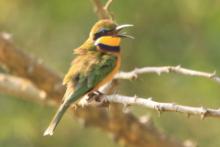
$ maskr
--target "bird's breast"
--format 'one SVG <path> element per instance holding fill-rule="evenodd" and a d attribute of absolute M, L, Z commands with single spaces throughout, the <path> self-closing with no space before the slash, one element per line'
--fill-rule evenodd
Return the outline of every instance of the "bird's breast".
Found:
<path fill-rule="evenodd" d="M 93 90 L 97 90 L 102 86 L 113 80 L 114 76 L 119 72 L 121 65 L 121 59 L 120 55 L 117 55 L 117 59 L 116 64 L 114 68 L 102 81 L 97 84 Z"/>

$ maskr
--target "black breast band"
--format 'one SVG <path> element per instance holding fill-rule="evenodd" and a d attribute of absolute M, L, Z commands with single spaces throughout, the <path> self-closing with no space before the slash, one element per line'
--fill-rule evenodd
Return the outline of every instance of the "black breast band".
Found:
<path fill-rule="evenodd" d="M 113 52 L 119 52 L 120 50 L 120 46 L 111 46 L 103 44 L 98 44 L 99 48 L 104 51 Z"/>

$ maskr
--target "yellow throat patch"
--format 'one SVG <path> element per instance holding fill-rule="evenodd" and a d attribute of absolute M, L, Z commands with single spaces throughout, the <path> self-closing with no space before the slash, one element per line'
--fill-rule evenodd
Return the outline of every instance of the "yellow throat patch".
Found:
<path fill-rule="evenodd" d="M 95 45 L 103 44 L 109 46 L 115 47 L 120 46 L 121 40 L 121 38 L 120 37 L 108 36 L 105 36 L 101 37 L 95 41 Z"/>

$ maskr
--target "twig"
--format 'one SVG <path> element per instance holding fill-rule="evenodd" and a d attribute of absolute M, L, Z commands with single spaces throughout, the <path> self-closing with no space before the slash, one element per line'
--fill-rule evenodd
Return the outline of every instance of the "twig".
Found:
<path fill-rule="evenodd" d="M 211 73 L 199 71 L 194 70 L 185 68 L 183 68 L 180 66 L 164 66 L 160 67 L 149 67 L 137 68 L 129 72 L 122 72 L 118 73 L 115 77 L 115 79 L 136 79 L 139 75 L 144 74 L 151 73 L 155 73 L 159 75 L 163 73 L 175 73 L 188 76 L 202 77 L 206 78 L 211 79 L 216 82 L 220 84 L 220 76 L 219 78 L 216 74 L 216 72 Z"/>
<path fill-rule="evenodd" d="M 112 18 L 110 13 L 109 10 L 108 10 L 112 2 L 112 0 L 108 0 L 105 5 L 104 7 L 101 2 L 99 1 L 101 0 L 92 0 L 92 4 L 93 2 L 95 12 L 100 19 L 110 19 Z"/>
<path fill-rule="evenodd" d="M 169 112 L 176 112 L 185 113 L 188 115 L 199 115 L 202 119 L 206 117 L 220 117 L 220 109 L 213 109 L 201 107 L 194 107 L 188 106 L 178 105 L 174 103 L 164 103 L 153 101 L 152 98 L 147 98 L 149 99 L 144 98 L 140 98 L 135 96 L 134 97 L 119 95 L 107 95 L 103 97 L 109 102 L 120 103 L 120 104 L 129 105 L 139 105 L 162 112 L 166 111 Z"/>
<path fill-rule="evenodd" d="M 109 8 L 113 1 L 114 0 L 108 0 L 105 5 L 104 8 L 107 12 Z"/>

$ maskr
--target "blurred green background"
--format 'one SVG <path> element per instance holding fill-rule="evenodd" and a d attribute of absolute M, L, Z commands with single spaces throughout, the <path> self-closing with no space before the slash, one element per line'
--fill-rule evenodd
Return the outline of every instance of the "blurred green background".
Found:
<path fill-rule="evenodd" d="M 220 1 L 216 0 L 168 0 L 164 1 L 160 0 L 115 0 L 111 8 L 118 23 L 130 23 L 136 26 L 128 31 L 137 39 L 133 40 L 124 40 L 122 53 L 123 59 L 122 70 L 131 70 L 136 67 L 150 66 L 181 65 L 184 67 L 212 72 L 216 70 L 220 75 Z M 90 28 L 97 20 L 96 16 L 93 12 L 93 8 L 89 0 L 80 1 L 66 0 L 0 0 L 0 31 L 8 32 L 12 34 L 17 46 L 34 55 L 43 59 L 44 63 L 48 65 L 63 76 L 67 70 L 73 57 L 72 53 L 72 49 L 77 47 L 87 38 Z M 118 145 L 111 140 L 108 134 L 96 128 L 90 128 L 84 129 L 77 120 L 73 121 L 70 115 L 66 115 L 53 137 L 43 137 L 42 135 L 56 109 L 51 108 L 4 95 L 0 95 L 0 147 L 16 147 L 20 146 L 37 147 L 64 146 L 87 147 L 95 147 L 99 146 L 112 147 Z M 216 108 L 220 107 L 220 85 L 206 79 L 189 77 L 173 74 L 158 76 L 153 74 L 140 76 L 136 81 L 123 81 L 120 86 L 119 90 L 121 94 L 132 95 L 136 94 L 142 97 L 152 97 L 156 100 L 160 101 L 173 102 L 186 105 L 201 106 Z M 151 115 L 156 126 L 162 131 L 169 135 L 181 140 L 190 139 L 197 141 L 200 146 L 205 147 L 215 147 L 220 146 L 220 124 L 218 119 L 209 118 L 202 120 L 198 117 L 191 117 L 189 120 L 184 114 L 170 113 L 165 113 L 158 117 L 157 112 L 141 107 L 132 107 L 132 111 L 140 116 L 147 114 Z"/>

